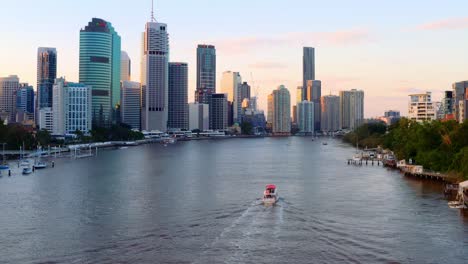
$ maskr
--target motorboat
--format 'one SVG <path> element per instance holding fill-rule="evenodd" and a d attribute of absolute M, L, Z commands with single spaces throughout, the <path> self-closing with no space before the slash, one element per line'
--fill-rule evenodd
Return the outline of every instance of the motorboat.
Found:
<path fill-rule="evenodd" d="M 357 154 L 356 153 L 353 157 L 353 161 L 357 162 L 361 161 L 362 158 L 361 155 Z"/>
<path fill-rule="evenodd" d="M 9 166 L 4 164 L 5 165 L 0 165 L 0 170 L 9 170 Z"/>
<path fill-rule="evenodd" d="M 322 145 L 328 145 L 328 143 L 327 142 L 323 142 Z"/>
<path fill-rule="evenodd" d="M 36 169 L 43 169 L 47 167 L 47 164 L 43 162 L 40 162 L 40 161 L 36 163 L 32 166 Z"/>
<path fill-rule="evenodd" d="M 265 205 L 272 205 L 274 204 L 279 200 L 278 191 L 275 185 L 271 184 L 270 184 L 266 186 L 262 200 Z"/>
<path fill-rule="evenodd" d="M 29 167 L 30 166 L 30 162 L 27 160 L 23 160 L 20 162 L 20 166 L 23 167 Z"/>
<path fill-rule="evenodd" d="M 32 173 L 33 172 L 32 168 L 28 167 L 24 168 L 23 167 L 22 174 L 24 175 L 28 175 Z"/>

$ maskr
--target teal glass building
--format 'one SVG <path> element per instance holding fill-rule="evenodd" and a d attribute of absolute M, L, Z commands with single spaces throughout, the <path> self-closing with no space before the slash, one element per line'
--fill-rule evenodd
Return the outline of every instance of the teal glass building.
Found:
<path fill-rule="evenodd" d="M 118 121 L 120 105 L 120 68 L 121 38 L 109 22 L 98 18 L 93 18 L 84 29 L 80 30 L 79 82 L 92 86 L 92 119 L 93 125 L 107 127 Z"/>

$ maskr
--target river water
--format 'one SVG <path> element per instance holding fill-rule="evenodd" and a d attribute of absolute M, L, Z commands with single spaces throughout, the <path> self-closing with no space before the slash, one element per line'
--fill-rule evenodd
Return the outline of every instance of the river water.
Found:
<path fill-rule="evenodd" d="M 161 145 L 147 145 L 118 150 L 100 151 L 97 157 L 78 160 L 64 158 L 55 160 L 56 167 L 36 172 L 29 176 L 0 177 L 0 263 L 468 263 L 468 217 L 458 210 L 448 208 L 439 183 L 410 179 L 376 165 L 359 167 L 346 165 L 346 159 L 353 155 L 354 149 L 336 140 L 329 140 L 326 146 L 309 138 L 289 137 L 181 142 L 165 147 Z M 275 207 L 264 207 L 260 202 L 264 187 L 269 182 L 278 186 L 281 199 Z"/>

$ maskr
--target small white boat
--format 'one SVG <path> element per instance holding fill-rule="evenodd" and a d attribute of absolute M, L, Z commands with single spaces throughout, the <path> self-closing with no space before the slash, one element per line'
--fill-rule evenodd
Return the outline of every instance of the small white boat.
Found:
<path fill-rule="evenodd" d="M 265 205 L 273 205 L 279 200 L 278 191 L 275 185 L 271 184 L 270 184 L 266 186 L 262 200 Z"/>
<path fill-rule="evenodd" d="M 33 172 L 32 168 L 28 167 L 27 168 L 23 168 L 22 173 L 24 175 L 28 175 L 32 173 Z"/>
<path fill-rule="evenodd" d="M 23 160 L 20 162 L 20 166 L 23 167 L 29 167 L 30 166 L 30 162 L 27 160 Z"/>
<path fill-rule="evenodd" d="M 47 164 L 43 162 L 38 162 L 36 163 L 32 166 L 36 169 L 43 169 L 47 167 Z"/>

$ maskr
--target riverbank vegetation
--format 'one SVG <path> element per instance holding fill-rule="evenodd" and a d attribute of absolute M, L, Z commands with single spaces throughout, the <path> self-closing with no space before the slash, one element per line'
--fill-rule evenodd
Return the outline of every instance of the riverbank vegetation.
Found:
<path fill-rule="evenodd" d="M 25 150 L 31 150 L 35 149 L 39 146 L 55 146 L 67 144 L 96 142 L 115 141 L 131 141 L 144 139 L 144 135 L 137 131 L 133 131 L 127 124 L 119 124 L 113 125 L 109 128 L 98 127 L 94 127 L 90 134 L 86 135 L 80 131 L 75 132 L 77 138 L 68 138 L 64 140 L 60 139 L 55 139 L 48 131 L 44 130 L 33 131 L 19 124 L 11 124 L 5 125 L 0 119 L 0 143 L 6 143 L 5 147 L 6 149 L 17 150 L 24 146 Z"/>
<path fill-rule="evenodd" d="M 454 174 L 461 178 L 468 179 L 468 121 L 460 124 L 455 121 L 449 121 L 445 122 L 439 121 L 420 123 L 404 118 L 397 123 L 389 127 L 386 131 L 380 129 L 385 124 L 366 124 L 345 136 L 344 140 L 355 145 L 358 140 L 360 147 L 375 147 L 379 145 L 385 148 L 391 149 L 399 159 L 412 159 L 415 164 L 422 165 L 427 169 L 441 172 Z"/>

